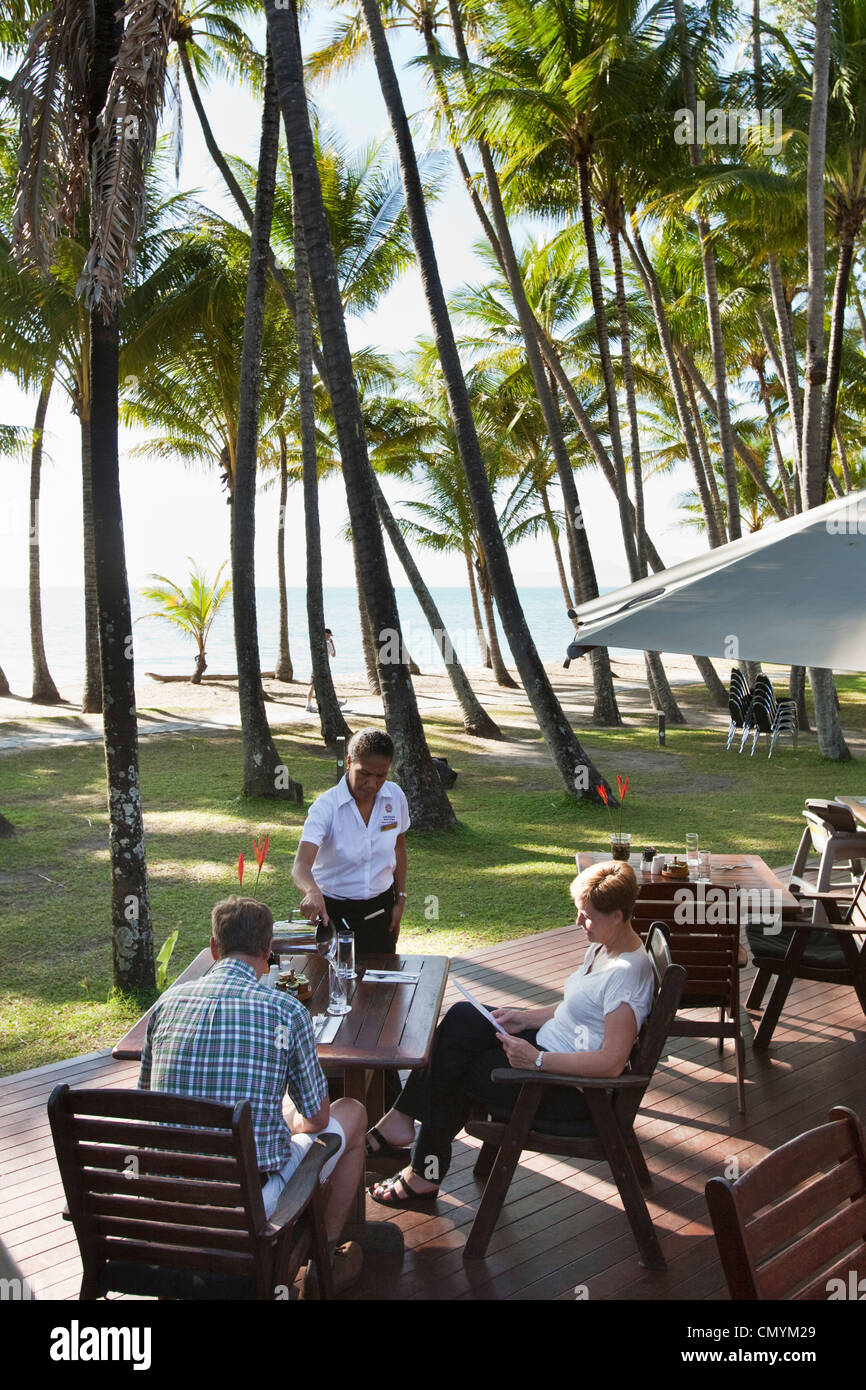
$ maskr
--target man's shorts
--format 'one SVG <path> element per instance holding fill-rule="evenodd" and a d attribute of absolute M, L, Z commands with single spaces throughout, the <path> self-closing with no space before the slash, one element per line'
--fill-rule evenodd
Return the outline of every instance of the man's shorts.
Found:
<path fill-rule="evenodd" d="M 279 1172 L 271 1175 L 262 1189 L 262 1195 L 266 1217 L 271 1216 L 288 1181 L 318 1136 L 315 1134 L 309 1133 L 293 1136 L 291 1140 L 291 1153 Z M 325 1164 L 320 1175 L 320 1181 L 325 1182 L 330 1176 L 345 1149 L 345 1134 L 338 1120 L 332 1117 L 324 1128 L 318 1134 L 334 1134 L 340 1138 L 340 1149 Z"/>

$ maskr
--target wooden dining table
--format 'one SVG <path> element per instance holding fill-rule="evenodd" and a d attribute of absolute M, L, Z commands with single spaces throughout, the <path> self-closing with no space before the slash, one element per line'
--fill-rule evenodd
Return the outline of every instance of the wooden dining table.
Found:
<path fill-rule="evenodd" d="M 388 1071 L 416 1069 L 428 1063 L 448 976 L 449 958 L 442 956 L 418 955 L 373 955 L 359 957 L 356 962 L 357 979 L 347 982 L 347 998 L 352 1011 L 342 1017 L 336 1035 L 326 1043 L 317 1044 L 318 1058 L 327 1077 L 342 1077 L 343 1094 L 366 1104 L 369 1122 L 374 1124 L 384 1111 L 384 1077 Z M 280 957 L 280 966 L 306 975 L 312 987 L 312 995 L 305 1003 L 314 1016 L 326 1013 L 329 995 L 329 969 L 327 961 L 316 952 L 287 947 L 276 936 L 271 946 Z M 403 1249 L 403 1238 L 398 1226 L 393 1222 L 365 1223 L 366 1189 L 363 1174 L 344 1236 L 359 1240 L 367 1251 L 397 1253 Z M 149 1010 L 114 1048 L 112 1055 L 119 1060 L 139 1060 L 150 1014 Z M 215 964 L 209 948 L 205 948 L 186 968 L 173 984 L 200 978 Z M 366 981 L 367 970 L 396 971 L 419 979 L 409 984 Z"/>
<path fill-rule="evenodd" d="M 709 880 L 700 880 L 695 869 L 687 878 L 668 879 L 651 873 L 649 867 L 644 865 L 640 853 L 631 855 L 629 861 L 637 876 L 639 898 L 674 899 L 678 891 L 684 888 L 717 888 L 743 890 L 773 895 L 767 901 L 783 911 L 798 908 L 798 900 L 759 855 L 739 853 L 731 854 L 712 853 Z M 610 852 L 578 851 L 575 856 L 578 873 L 597 863 L 612 862 Z"/>

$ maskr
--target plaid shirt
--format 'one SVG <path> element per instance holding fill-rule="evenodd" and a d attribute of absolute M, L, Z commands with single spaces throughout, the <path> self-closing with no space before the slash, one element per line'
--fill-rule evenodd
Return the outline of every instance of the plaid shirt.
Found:
<path fill-rule="evenodd" d="M 327 1096 L 327 1083 L 318 1061 L 311 1017 L 307 1009 L 291 996 L 260 986 L 251 965 L 229 956 L 217 962 L 204 977 L 172 987 L 154 1006 L 142 1051 L 139 1088 L 205 1098 L 233 1104 L 245 1099 L 250 1100 L 259 1171 L 276 1172 L 289 1157 L 291 1133 L 282 1115 L 282 1101 L 286 1090 L 298 1111 L 307 1119 L 317 1112 Z"/>

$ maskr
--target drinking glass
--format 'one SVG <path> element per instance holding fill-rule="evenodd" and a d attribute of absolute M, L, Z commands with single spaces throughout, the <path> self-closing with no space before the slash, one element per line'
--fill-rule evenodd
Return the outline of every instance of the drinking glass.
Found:
<path fill-rule="evenodd" d="M 355 967 L 355 942 L 354 933 L 350 930 L 340 929 L 338 933 L 337 948 L 337 964 L 339 973 L 342 978 L 348 980 L 357 978 Z"/>
<path fill-rule="evenodd" d="M 700 882 L 709 883 L 711 879 L 711 853 L 708 847 L 702 846 L 698 855 L 698 877 Z"/>
<path fill-rule="evenodd" d="M 344 1015 L 351 1011 L 346 995 L 346 981 L 340 975 L 338 967 L 338 936 L 332 924 L 319 922 L 316 933 L 316 949 L 328 961 L 329 971 L 329 1000 L 326 1013 L 333 1015 Z"/>
<path fill-rule="evenodd" d="M 699 838 L 698 833 L 688 833 L 686 836 L 686 857 L 691 871 L 697 868 L 699 851 L 698 852 Z"/>

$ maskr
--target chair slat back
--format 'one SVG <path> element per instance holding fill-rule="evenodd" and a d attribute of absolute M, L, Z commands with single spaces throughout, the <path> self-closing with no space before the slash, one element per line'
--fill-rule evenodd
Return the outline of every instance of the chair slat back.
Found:
<path fill-rule="evenodd" d="M 85 1264 L 119 1261 L 253 1277 L 264 1297 L 268 1264 L 261 1233 L 266 1224 L 248 1100 L 234 1106 L 153 1092 L 82 1090 L 61 1086 L 54 1090 L 47 1107 L 68 1205 Z"/>
<path fill-rule="evenodd" d="M 669 947 L 663 929 L 650 932 L 647 947 L 655 976 L 656 986 L 653 1004 L 633 1047 L 628 1066 L 633 1073 L 647 1077 L 647 1085 L 652 1077 L 668 1036 L 679 1005 L 687 974 L 681 965 L 671 963 Z M 613 1103 L 615 1110 L 625 1119 L 631 1122 L 637 1112 L 646 1090 L 646 1086 L 616 1092 Z"/>
<path fill-rule="evenodd" d="M 739 988 L 738 952 L 742 906 L 736 894 L 733 903 L 729 893 L 715 914 L 712 904 L 707 904 L 704 911 L 699 912 L 699 899 L 675 903 L 669 898 L 639 898 L 632 919 L 636 929 L 643 937 L 655 923 L 663 925 L 669 941 L 672 962 L 681 965 L 687 976 L 680 1007 L 688 1007 L 690 998 L 716 996 L 720 1003 L 732 1004 Z M 718 915 L 727 919 L 720 922 L 698 922 L 694 919 L 702 915 L 711 918 Z"/>
<path fill-rule="evenodd" d="M 866 1269 L 866 1148 L 858 1117 L 851 1111 L 838 1106 L 831 1111 L 828 1123 L 793 1139 L 755 1165 L 734 1183 L 716 1177 L 706 1185 L 706 1195 L 731 1299 L 743 1300 L 828 1298 L 830 1280 L 841 1276 L 837 1272 Z"/>

